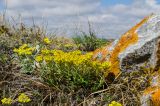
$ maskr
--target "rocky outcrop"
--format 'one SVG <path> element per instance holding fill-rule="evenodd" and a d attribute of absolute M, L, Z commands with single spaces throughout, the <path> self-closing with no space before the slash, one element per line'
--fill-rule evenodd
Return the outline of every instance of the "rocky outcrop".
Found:
<path fill-rule="evenodd" d="M 141 104 L 143 104 L 140 106 L 160 106 L 160 75 L 159 77 L 160 73 L 156 72 L 155 75 L 154 74 L 150 83 L 150 86 L 144 90 L 143 94 L 140 99 L 141 100 Z"/>
<path fill-rule="evenodd" d="M 160 73 L 158 73 L 158 70 L 160 70 L 160 15 L 155 15 L 155 14 L 144 18 L 142 21 L 133 27 L 127 32 L 123 35 L 122 35 L 120 39 L 117 40 L 108 46 L 100 49 L 98 49 L 94 52 L 94 56 L 93 58 L 102 62 L 105 61 L 110 61 L 111 63 L 111 69 L 109 73 L 108 71 L 105 73 L 107 77 L 113 76 L 113 73 L 116 77 L 120 72 L 128 72 L 140 70 L 142 67 L 149 68 L 153 68 L 153 73 L 157 74 L 153 75 L 150 87 L 146 88 L 141 98 L 141 100 L 142 106 L 160 106 Z"/>
<path fill-rule="evenodd" d="M 127 47 L 124 51 L 119 54 L 120 64 L 120 69 L 123 71 L 129 71 L 138 70 L 142 67 L 152 67 L 157 71 L 160 65 L 159 60 L 160 59 L 158 55 L 159 55 L 158 52 L 160 48 L 159 49 L 160 37 L 160 15 L 154 15 L 150 17 L 146 23 L 145 23 L 139 28 L 136 31 L 138 37 L 138 41 L 134 44 L 132 45 Z"/>
<path fill-rule="evenodd" d="M 150 15 L 152 16 L 145 17 L 141 22 L 136 25 L 123 35 L 122 36 L 119 40 L 117 40 L 112 44 L 107 47 L 105 47 L 101 49 L 96 50 L 95 53 L 94 58 L 99 60 L 102 61 L 110 61 L 112 65 L 111 69 L 111 73 L 113 73 L 116 75 L 118 75 L 120 71 L 126 71 L 128 72 L 141 69 L 141 67 L 152 67 L 156 70 L 155 71 L 159 69 L 160 63 L 159 49 L 160 37 L 160 15 Z"/>

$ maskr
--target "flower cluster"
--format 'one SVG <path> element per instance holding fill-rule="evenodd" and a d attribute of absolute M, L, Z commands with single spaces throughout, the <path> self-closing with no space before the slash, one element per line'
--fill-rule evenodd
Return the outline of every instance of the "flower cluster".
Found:
<path fill-rule="evenodd" d="M 94 61 L 92 58 L 93 54 L 92 52 L 84 53 L 78 50 L 67 52 L 65 52 L 61 50 L 57 50 L 41 49 L 39 53 L 35 56 L 35 60 L 36 60 L 39 66 L 40 71 L 43 79 L 45 81 L 49 84 L 58 86 L 61 90 L 62 86 L 62 83 L 66 82 L 65 85 L 67 85 L 71 89 L 76 90 L 80 88 L 85 88 L 83 87 L 90 89 L 91 91 L 95 91 L 103 86 L 105 80 L 104 72 L 109 72 L 110 64 L 110 62 L 105 61 L 107 62 Z"/>
<path fill-rule="evenodd" d="M 18 101 L 21 103 L 27 103 L 31 101 L 31 100 L 26 94 L 22 93 L 21 93 L 18 98 Z"/>
<path fill-rule="evenodd" d="M 76 51 L 68 52 L 64 52 L 60 50 L 53 50 L 43 49 L 40 54 L 36 56 L 35 60 L 38 62 L 46 61 L 47 62 L 51 62 L 51 61 L 56 63 L 57 64 L 63 63 L 65 64 L 76 65 L 74 66 L 87 65 L 93 67 L 104 69 L 106 69 L 110 67 L 110 63 L 108 62 L 102 62 L 102 63 L 98 61 L 93 61 L 92 58 L 93 54 L 92 52 L 84 54 L 80 53 L 82 52 L 78 50 Z"/>
<path fill-rule="evenodd" d="M 27 103 L 31 101 L 31 99 L 24 93 L 22 93 L 18 96 L 18 101 L 20 103 Z M 3 98 L 1 101 L 3 105 L 10 105 L 15 101 L 17 100 L 17 99 L 15 100 L 10 99 L 12 98 Z"/>
<path fill-rule="evenodd" d="M 13 104 L 12 103 L 12 99 L 10 98 L 4 98 L 1 100 L 2 104 L 7 105 Z"/>
<path fill-rule="evenodd" d="M 76 90 L 80 88 L 84 88 L 84 87 L 89 89 L 92 91 L 94 91 L 102 87 L 104 83 L 105 79 L 104 72 L 109 72 L 109 69 L 111 65 L 110 62 L 106 61 L 107 62 L 101 62 L 97 60 L 93 60 L 93 52 L 88 52 L 86 53 L 78 50 L 65 52 L 65 51 L 53 49 L 49 49 L 49 47 L 41 45 L 38 48 L 36 45 L 36 49 L 34 53 L 33 54 L 34 49 L 25 44 L 18 49 L 13 50 L 20 55 L 24 55 L 26 56 L 17 56 L 20 60 L 23 72 L 28 73 L 33 73 L 36 67 L 39 71 L 42 79 L 51 85 L 55 85 L 59 87 L 60 88 L 62 88 L 62 83 L 66 81 L 65 85 L 66 85 L 71 88 L 71 89 Z M 29 99 L 25 100 L 24 101 L 19 98 L 19 102 L 22 101 L 20 102 L 30 101 Z M 19 96 L 24 99 L 23 97 L 25 95 Z M 32 54 L 30 55 L 26 55 L 27 52 L 27 54 Z M 50 39 L 46 40 L 47 41 Z"/>
<path fill-rule="evenodd" d="M 15 48 L 13 51 L 16 53 L 18 53 L 18 55 L 31 55 L 35 49 L 33 46 L 33 48 L 28 46 L 27 44 L 23 44 L 23 45 L 18 48 L 19 49 Z"/>
<path fill-rule="evenodd" d="M 44 43 L 49 44 L 52 42 L 48 39 L 50 38 L 48 38 L 47 37 L 43 39 Z"/>
<path fill-rule="evenodd" d="M 121 106 L 123 105 L 115 101 L 112 101 L 110 105 L 109 103 L 109 106 Z"/>

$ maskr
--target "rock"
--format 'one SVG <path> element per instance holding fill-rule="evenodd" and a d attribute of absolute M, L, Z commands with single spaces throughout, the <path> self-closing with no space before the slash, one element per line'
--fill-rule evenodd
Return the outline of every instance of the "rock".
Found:
<path fill-rule="evenodd" d="M 102 62 L 105 61 L 110 61 L 112 66 L 110 72 L 106 71 L 108 72 L 105 73 L 108 78 L 111 72 L 113 74 L 116 76 L 122 71 L 123 72 L 128 72 L 140 70 L 143 67 L 149 68 L 153 68 L 155 74 L 152 79 L 150 87 L 146 88 L 146 89 L 140 99 L 141 99 L 142 106 L 160 106 L 160 73 L 158 73 L 158 70 L 160 70 L 160 15 L 156 15 L 154 14 L 147 17 L 146 17 L 139 23 L 133 27 L 127 32 L 123 35 L 122 35 L 120 39 L 117 40 L 108 46 L 100 49 L 98 49 L 94 52 L 94 56 L 93 58 Z"/>
<path fill-rule="evenodd" d="M 154 15 L 150 17 L 142 26 L 137 29 L 135 33 L 137 33 L 138 39 L 138 41 L 136 43 L 129 46 L 122 52 L 119 54 L 120 64 L 120 69 L 123 71 L 129 71 L 138 70 L 142 67 L 152 67 L 156 70 L 158 70 L 158 66 L 160 66 L 159 59 L 160 61 L 160 57 L 158 57 L 159 52 L 157 51 L 160 51 L 160 19 L 160 15 Z"/>
<path fill-rule="evenodd" d="M 141 104 L 143 104 L 140 106 L 160 106 L 160 97 L 159 99 L 160 95 L 160 76 L 159 75 L 160 73 L 155 73 L 157 74 L 153 75 L 152 81 L 149 83 L 151 83 L 149 87 L 144 90 L 143 94 L 140 99 L 141 100 Z"/>
<path fill-rule="evenodd" d="M 117 40 L 110 45 L 101 49 L 96 50 L 95 53 L 94 58 L 97 59 L 101 61 L 110 61 L 112 65 L 111 69 L 111 73 L 113 73 L 116 75 L 117 75 L 121 72 L 119 71 L 128 72 L 141 69 L 141 67 L 152 67 L 156 70 L 158 70 L 160 65 L 160 15 L 151 15 L 147 17 L 146 17 L 139 23 L 133 27 L 127 32 L 123 35 L 122 35 L 120 39 Z M 108 72 L 106 72 L 106 74 L 107 76 Z"/>

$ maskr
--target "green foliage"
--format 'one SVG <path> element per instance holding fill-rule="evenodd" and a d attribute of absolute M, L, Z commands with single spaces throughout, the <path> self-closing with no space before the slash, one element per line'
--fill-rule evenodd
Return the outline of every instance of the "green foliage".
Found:
<path fill-rule="evenodd" d="M 13 51 L 18 54 L 16 55 L 15 53 L 15 58 L 17 58 L 19 62 L 22 69 L 21 68 L 22 73 L 26 73 L 31 74 L 34 70 L 35 69 L 34 64 L 34 58 L 35 52 L 34 54 L 35 48 L 33 47 L 34 48 L 30 47 L 28 46 L 30 45 L 24 44 L 23 45 L 18 48 L 19 49 L 15 48 L 14 49 Z"/>
<path fill-rule="evenodd" d="M 96 70 L 87 69 L 82 71 L 82 68 L 75 66 L 70 67 L 63 64 L 59 64 L 49 63 L 51 64 L 47 64 L 47 66 L 44 66 L 41 71 L 42 71 L 42 77 L 44 81 L 50 85 L 62 90 L 64 90 L 68 92 L 74 91 L 78 91 L 79 89 L 88 90 L 88 92 L 92 92 L 97 90 L 104 86 L 104 79 L 103 74 L 104 73 L 100 72 L 97 74 L 96 75 Z"/>
<path fill-rule="evenodd" d="M 20 61 L 21 63 L 21 65 L 20 65 L 22 69 L 21 70 L 22 73 L 31 74 L 33 73 L 35 68 L 34 66 L 34 62 L 31 58 L 33 57 L 28 58 L 30 57 L 22 58 L 22 56 Z"/>
<path fill-rule="evenodd" d="M 80 51 L 66 52 L 64 52 L 60 50 L 51 50 L 43 49 L 40 54 L 37 55 L 35 59 L 39 64 L 41 72 L 41 77 L 43 78 L 44 82 L 48 83 L 50 85 L 62 90 L 65 89 L 70 92 L 74 90 L 75 91 L 79 90 L 80 89 L 86 89 L 89 91 L 95 91 L 103 87 L 105 81 L 104 80 L 104 71 L 106 72 L 110 66 L 110 63 L 108 62 L 101 63 L 98 61 L 93 61 L 92 58 L 92 53 L 83 54 L 82 55 Z"/>
<path fill-rule="evenodd" d="M 72 38 L 79 48 L 80 50 L 85 51 L 93 51 L 100 47 L 105 45 L 107 42 L 107 40 L 103 38 L 98 38 L 95 33 L 92 29 L 90 23 L 88 23 L 89 27 L 89 33 L 82 32 L 82 34 L 81 35 L 77 35 L 74 37 L 72 37 Z"/>
<path fill-rule="evenodd" d="M 84 54 L 83 55 L 81 51 L 77 50 L 70 52 L 63 52 L 62 50 L 50 49 L 49 45 L 51 45 L 51 43 L 46 43 L 48 44 L 43 43 L 45 44 L 38 45 L 35 47 L 30 44 L 24 44 L 17 48 L 14 48 L 15 55 L 15 59 L 19 60 L 20 65 L 22 69 L 20 70 L 24 73 L 30 74 L 34 73 L 34 70 L 39 70 L 37 74 L 39 74 L 44 81 L 44 82 L 49 84 L 50 85 L 62 90 L 64 89 L 68 91 L 68 92 L 80 90 L 78 89 L 85 89 L 91 92 L 99 89 L 103 87 L 104 85 L 105 80 L 104 72 L 106 73 L 110 67 L 110 63 L 109 62 L 105 62 L 101 63 L 98 61 L 93 61 L 92 58 L 93 54 L 92 52 Z M 51 39 L 46 38 L 48 42 Z M 35 68 L 38 67 L 38 69 Z"/>

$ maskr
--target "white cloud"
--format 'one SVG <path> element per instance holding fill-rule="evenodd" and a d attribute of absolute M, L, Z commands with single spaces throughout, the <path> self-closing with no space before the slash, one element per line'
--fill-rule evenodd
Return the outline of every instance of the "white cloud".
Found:
<path fill-rule="evenodd" d="M 155 0 L 146 0 L 146 4 L 150 5 L 148 6 L 153 6 L 153 7 L 157 5 L 157 1 Z"/>
<path fill-rule="evenodd" d="M 112 37 L 116 38 L 118 37 L 125 32 L 131 27 L 134 25 L 144 17 L 152 13 L 158 13 L 160 10 L 160 6 L 157 2 L 156 0 L 133 0 L 133 3 L 128 5 L 124 4 L 118 4 L 106 7 L 102 6 L 101 4 L 101 0 L 7 0 L 8 11 L 7 9 L 8 16 L 18 16 L 20 13 L 24 20 L 28 20 L 27 22 L 32 20 L 32 17 L 34 17 L 36 22 L 39 23 L 43 21 L 42 18 L 48 21 L 48 26 L 50 30 L 53 29 L 53 31 L 59 29 L 61 29 L 59 31 L 65 30 L 67 34 L 72 34 L 73 31 L 74 33 L 75 27 L 79 27 L 81 29 L 86 30 L 87 28 L 87 24 L 88 18 L 92 23 L 93 21 L 94 28 L 97 32 L 99 36 Z"/>

